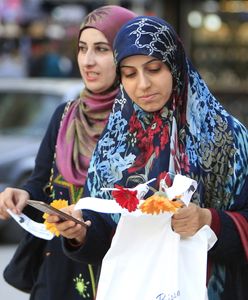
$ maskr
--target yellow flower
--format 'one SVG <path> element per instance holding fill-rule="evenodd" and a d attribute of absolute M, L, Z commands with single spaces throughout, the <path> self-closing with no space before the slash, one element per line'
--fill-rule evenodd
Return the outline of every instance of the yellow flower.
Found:
<path fill-rule="evenodd" d="M 140 209 L 143 213 L 152 214 L 157 214 L 165 212 L 176 212 L 178 208 L 183 206 L 183 203 L 177 200 L 169 200 L 168 198 L 163 195 L 159 193 L 155 193 L 155 194 L 146 199 L 139 207 Z M 176 199 L 179 199 L 179 197 L 176 197 Z"/>
<path fill-rule="evenodd" d="M 49 215 L 50 214 L 44 213 L 43 216 L 44 220 L 45 218 L 44 224 L 47 230 L 48 230 L 52 233 L 58 237 L 60 235 L 58 230 L 57 230 L 55 225 L 52 223 L 48 223 L 46 220 Z M 51 206 L 55 208 L 60 209 L 68 206 L 68 201 L 60 199 L 59 200 L 55 200 L 50 203 Z"/>

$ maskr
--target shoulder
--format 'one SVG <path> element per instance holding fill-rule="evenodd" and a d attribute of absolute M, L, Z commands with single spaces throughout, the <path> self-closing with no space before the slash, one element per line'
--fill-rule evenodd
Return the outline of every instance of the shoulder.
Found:
<path fill-rule="evenodd" d="M 75 101 L 70 101 L 62 103 L 55 109 L 55 110 L 52 116 L 52 120 L 53 122 L 60 121 L 63 115 L 66 111 L 67 109 L 70 105 L 70 104 L 74 102 Z"/>
<path fill-rule="evenodd" d="M 65 103 L 62 103 L 58 106 L 57 107 L 54 112 L 53 116 L 62 116 L 62 113 L 63 115 L 65 109 L 68 104 L 68 102 L 63 102 Z"/>
<path fill-rule="evenodd" d="M 61 121 L 65 112 L 66 112 L 68 105 L 74 101 L 67 101 L 69 102 L 64 102 L 58 105 L 56 109 L 54 111 L 50 119 L 48 128 L 47 129 L 45 137 L 46 139 L 48 135 L 52 136 L 54 139 L 57 135 L 58 131 L 61 124 Z"/>

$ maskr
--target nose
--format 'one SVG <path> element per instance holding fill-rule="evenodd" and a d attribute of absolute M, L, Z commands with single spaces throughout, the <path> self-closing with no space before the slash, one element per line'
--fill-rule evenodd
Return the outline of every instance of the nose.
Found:
<path fill-rule="evenodd" d="M 138 87 L 143 90 L 145 90 L 151 86 L 151 82 L 150 79 L 145 73 L 141 72 L 138 77 Z"/>
<path fill-rule="evenodd" d="M 95 59 L 94 52 L 93 52 L 90 50 L 88 50 L 85 54 L 82 61 L 83 62 L 83 66 L 91 66 L 95 64 Z"/>

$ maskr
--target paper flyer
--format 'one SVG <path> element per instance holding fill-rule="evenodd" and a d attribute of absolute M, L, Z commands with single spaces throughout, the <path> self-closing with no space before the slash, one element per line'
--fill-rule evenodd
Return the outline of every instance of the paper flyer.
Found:
<path fill-rule="evenodd" d="M 39 238 L 41 238 L 47 240 L 51 240 L 54 236 L 51 232 L 46 229 L 44 224 L 43 223 L 39 223 L 34 221 L 22 213 L 18 215 L 18 214 L 13 213 L 11 210 L 7 209 L 7 211 L 16 222 L 24 229 L 29 232 L 33 235 Z"/>

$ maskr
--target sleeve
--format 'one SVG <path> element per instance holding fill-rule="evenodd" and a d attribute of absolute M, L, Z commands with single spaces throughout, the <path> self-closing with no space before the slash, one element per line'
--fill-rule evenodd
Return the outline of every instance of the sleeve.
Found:
<path fill-rule="evenodd" d="M 103 258 L 107 252 L 110 247 L 112 239 L 116 229 L 116 223 L 114 222 L 109 214 L 99 213 L 87 210 L 83 210 L 83 215 L 85 220 L 91 220 L 91 226 L 87 229 L 86 239 L 83 245 L 79 247 L 72 246 L 68 240 L 62 237 L 63 250 L 66 256 L 67 256 L 73 260 L 80 262 L 93 264 L 97 264 L 101 263 Z"/>
<path fill-rule="evenodd" d="M 246 182 L 243 189 L 241 194 L 239 195 L 239 199 L 236 199 L 242 208 L 239 207 L 233 208 L 229 212 L 211 209 L 212 217 L 212 223 L 211 227 L 217 236 L 218 239 L 216 243 L 213 248 L 209 250 L 209 255 L 212 260 L 221 261 L 219 262 L 227 263 L 231 261 L 235 262 L 246 261 L 244 246 L 244 242 L 248 245 L 248 240 L 242 242 L 239 230 L 235 224 L 229 213 L 236 212 L 244 217 L 243 230 L 247 232 L 248 230 L 248 181 L 246 178 Z"/>
<path fill-rule="evenodd" d="M 45 134 L 41 142 L 35 161 L 35 166 L 33 171 L 30 177 L 27 181 L 21 188 L 25 190 L 30 194 L 30 198 L 36 200 L 47 201 L 47 196 L 44 191 L 44 186 L 48 183 L 53 162 L 56 142 L 58 130 L 60 125 L 60 121 L 65 107 L 66 103 L 63 103 L 56 109 L 52 116 L 49 124 Z M 27 206 L 24 212 L 28 213 L 29 208 Z"/>

